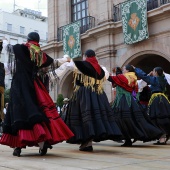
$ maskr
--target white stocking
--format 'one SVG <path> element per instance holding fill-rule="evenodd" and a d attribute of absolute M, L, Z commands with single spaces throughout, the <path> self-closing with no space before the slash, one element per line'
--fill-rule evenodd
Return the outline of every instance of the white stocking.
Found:
<path fill-rule="evenodd" d="M 90 146 L 92 146 L 92 140 L 89 141 L 81 145 L 80 148 L 84 148 Z"/>
<path fill-rule="evenodd" d="M 161 136 L 159 140 L 160 143 L 166 142 L 166 134 L 165 134 Z"/>
<path fill-rule="evenodd" d="M 89 141 L 87 145 L 86 146 L 86 147 L 91 146 L 92 146 L 92 141 L 93 140 Z"/>
<path fill-rule="evenodd" d="M 44 143 L 45 142 L 42 142 L 38 143 L 38 144 L 41 150 L 42 148 L 43 150 Z"/>

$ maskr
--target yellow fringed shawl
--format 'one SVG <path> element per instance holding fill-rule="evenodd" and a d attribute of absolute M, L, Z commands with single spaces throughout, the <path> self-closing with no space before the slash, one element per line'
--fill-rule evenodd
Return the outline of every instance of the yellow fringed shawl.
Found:
<path fill-rule="evenodd" d="M 133 86 L 137 85 L 137 75 L 136 77 L 135 72 L 126 72 L 128 73 L 124 73 L 124 76 L 127 78 L 129 86 Z"/>
<path fill-rule="evenodd" d="M 77 86 L 76 84 L 76 80 L 77 80 L 81 81 L 79 82 L 85 85 L 84 86 L 88 88 L 89 86 L 92 90 L 93 91 L 94 91 L 98 93 L 98 94 L 102 94 L 103 92 L 103 84 L 106 79 L 105 76 L 103 79 L 99 80 L 96 79 L 83 74 L 77 71 L 79 70 L 76 69 L 73 74 L 74 80 L 74 88 L 75 86 L 74 92 L 76 92 L 79 88 L 78 84 Z M 97 85 L 97 88 L 94 86 Z"/>
<path fill-rule="evenodd" d="M 152 94 L 151 98 L 150 98 L 148 106 L 150 106 L 155 98 L 159 96 L 162 97 L 163 96 L 168 100 L 169 104 L 170 102 L 167 97 L 164 93 L 155 93 L 153 94 Z"/>

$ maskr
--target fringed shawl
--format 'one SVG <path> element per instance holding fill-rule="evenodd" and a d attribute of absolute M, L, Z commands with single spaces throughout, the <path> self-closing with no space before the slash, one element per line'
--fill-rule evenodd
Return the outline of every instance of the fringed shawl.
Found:
<path fill-rule="evenodd" d="M 80 81 L 81 84 L 83 84 L 83 86 L 87 88 L 91 88 L 92 90 L 93 91 L 99 93 L 97 94 L 102 94 L 103 92 L 103 84 L 105 80 L 106 82 L 106 78 L 104 77 L 100 80 L 94 78 L 86 75 L 80 72 L 79 73 L 77 68 L 74 72 L 73 77 L 74 75 L 74 88 L 75 86 L 74 92 L 76 92 L 79 88 L 81 86 L 77 86 L 76 83 L 77 80 Z"/>
<path fill-rule="evenodd" d="M 30 57 L 32 62 L 33 60 L 36 64 L 38 68 L 39 67 L 43 65 L 46 61 L 47 60 L 46 53 L 45 53 L 42 51 L 41 50 L 40 46 L 37 42 L 31 41 L 30 41 L 25 44 L 28 48 L 30 52 Z"/>
<path fill-rule="evenodd" d="M 109 76 L 112 78 L 113 82 L 114 85 L 114 83 L 116 84 L 128 91 L 130 92 L 134 91 L 138 92 L 137 78 L 134 72 L 127 72 L 129 73 L 121 74 L 120 74 L 116 76 Z"/>

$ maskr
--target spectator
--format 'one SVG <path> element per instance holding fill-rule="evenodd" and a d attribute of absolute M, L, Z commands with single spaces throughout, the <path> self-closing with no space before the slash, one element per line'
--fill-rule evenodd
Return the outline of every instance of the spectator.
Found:
<path fill-rule="evenodd" d="M 3 111 L 5 117 L 7 111 L 8 105 L 8 103 L 6 103 L 4 108 Z"/>
<path fill-rule="evenodd" d="M 61 110 L 61 114 L 60 114 L 62 119 L 63 119 L 64 122 L 66 115 L 69 102 L 69 99 L 68 98 L 64 98 L 63 103 L 64 101 L 64 104 Z"/>

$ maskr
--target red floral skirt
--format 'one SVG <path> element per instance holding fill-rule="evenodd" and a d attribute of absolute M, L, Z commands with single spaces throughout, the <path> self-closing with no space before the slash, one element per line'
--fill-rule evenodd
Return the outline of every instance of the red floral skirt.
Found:
<path fill-rule="evenodd" d="M 39 107 L 43 108 L 43 110 L 46 115 L 49 119 L 49 123 L 48 124 L 44 122 L 40 123 L 34 125 L 32 129 L 27 130 L 21 129 L 19 130 L 17 135 L 15 136 L 10 134 L 4 133 L 1 138 L 0 141 L 1 144 L 10 146 L 11 147 L 23 147 L 21 148 L 28 146 L 37 146 L 39 142 L 47 141 L 50 145 L 54 144 L 67 140 L 72 137 L 75 136 L 59 116 L 56 107 L 48 93 L 44 86 L 39 79 L 38 80 L 34 81 L 34 84 L 37 98 L 39 106 Z"/>

